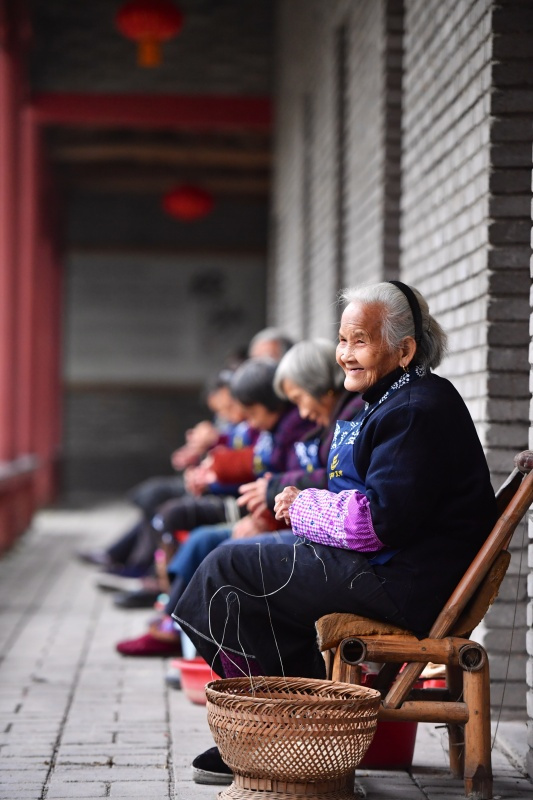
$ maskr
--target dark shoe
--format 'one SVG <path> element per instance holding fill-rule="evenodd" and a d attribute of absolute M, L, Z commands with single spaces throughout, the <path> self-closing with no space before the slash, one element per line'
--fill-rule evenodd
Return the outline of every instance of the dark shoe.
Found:
<path fill-rule="evenodd" d="M 105 550 L 99 550 L 96 549 L 92 550 L 82 550 L 75 552 L 78 559 L 85 563 L 101 567 L 107 568 L 112 566 L 112 562 L 111 559 Z"/>
<path fill-rule="evenodd" d="M 192 771 L 193 781 L 200 784 L 219 785 L 228 785 L 232 783 L 233 779 L 233 774 L 231 770 L 223 761 L 217 747 L 212 747 L 196 757 L 192 763 Z"/>
<path fill-rule="evenodd" d="M 125 578 L 138 579 L 142 579 L 153 575 L 153 569 L 151 566 L 141 565 L 110 565 L 105 569 L 105 573 L 114 576 Z"/>
<path fill-rule="evenodd" d="M 113 598 L 113 603 L 118 607 L 126 609 L 139 608 L 152 608 L 162 592 L 158 590 L 152 590 L 143 588 L 136 591 L 122 592 L 116 594 Z"/>
<path fill-rule="evenodd" d="M 173 659 L 170 663 L 167 672 L 165 676 L 165 681 L 166 685 L 174 689 L 179 690 L 181 689 L 181 670 L 180 666 L 181 662 L 181 659 Z"/>
<path fill-rule="evenodd" d="M 119 642 L 116 646 L 117 651 L 123 655 L 129 656 L 152 657 L 169 657 L 181 655 L 181 643 L 179 635 L 172 639 L 160 639 L 149 633 L 136 639 Z"/>
<path fill-rule="evenodd" d="M 104 572 L 96 576 L 95 581 L 96 586 L 100 589 L 109 592 L 132 592 L 140 590 L 144 588 L 143 579 L 139 578 L 123 577 Z"/>

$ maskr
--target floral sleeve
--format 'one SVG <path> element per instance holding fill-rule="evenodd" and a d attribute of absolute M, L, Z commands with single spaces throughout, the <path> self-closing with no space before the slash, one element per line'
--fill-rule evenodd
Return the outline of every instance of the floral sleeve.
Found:
<path fill-rule="evenodd" d="M 321 544 L 362 552 L 374 552 L 382 549 L 384 545 L 375 534 L 372 522 L 369 503 L 365 495 L 355 490 L 349 490 L 333 493 L 327 490 L 307 489 L 298 495 L 289 510 L 293 532 L 296 535 Z"/>

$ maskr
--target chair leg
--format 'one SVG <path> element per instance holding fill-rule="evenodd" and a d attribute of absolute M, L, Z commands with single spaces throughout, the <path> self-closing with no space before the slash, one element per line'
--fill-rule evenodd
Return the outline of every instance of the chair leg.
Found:
<path fill-rule="evenodd" d="M 332 680 L 351 684 L 360 685 L 362 672 L 360 665 L 350 665 L 343 661 L 340 656 L 340 648 L 337 648 L 333 659 Z"/>
<path fill-rule="evenodd" d="M 332 678 L 334 651 L 330 650 L 322 651 L 322 655 L 325 663 L 326 673 L 326 679 L 331 680 Z"/>
<path fill-rule="evenodd" d="M 453 777 L 458 778 L 463 778 L 464 774 L 464 727 L 450 722 L 447 726 L 449 743 L 449 755 L 450 767 Z M 447 686 L 452 701 L 457 701 L 462 699 L 463 689 L 463 671 L 460 667 L 449 665 L 446 667 L 447 679 Z"/>
<path fill-rule="evenodd" d="M 490 723 L 490 685 L 488 659 L 480 669 L 472 672 L 464 671 L 464 700 L 468 707 L 469 717 L 464 729 L 465 737 L 465 762 L 464 777 L 465 795 L 475 800 L 491 800 L 492 796 L 491 740 Z"/>

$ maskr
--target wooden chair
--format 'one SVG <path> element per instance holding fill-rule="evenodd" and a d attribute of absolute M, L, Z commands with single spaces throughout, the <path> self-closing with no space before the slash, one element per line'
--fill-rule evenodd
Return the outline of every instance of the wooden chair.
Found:
<path fill-rule="evenodd" d="M 420 640 L 410 632 L 401 628 L 351 614 L 328 614 L 316 623 L 319 647 L 325 658 L 329 679 L 360 684 L 362 662 L 367 661 L 383 664 L 373 686 L 383 693 L 378 719 L 445 723 L 448 727 L 451 771 L 455 777 L 464 777 L 465 796 L 481 800 L 491 800 L 492 791 L 489 664 L 486 650 L 468 638 L 495 598 L 510 561 L 508 547 L 514 531 L 533 501 L 533 451 L 524 451 L 515 457 L 515 468 L 497 494 L 499 517 L 492 531 L 437 618 L 427 638 Z M 416 689 L 414 685 L 428 662 L 445 665 L 447 681 L 446 689 Z"/>

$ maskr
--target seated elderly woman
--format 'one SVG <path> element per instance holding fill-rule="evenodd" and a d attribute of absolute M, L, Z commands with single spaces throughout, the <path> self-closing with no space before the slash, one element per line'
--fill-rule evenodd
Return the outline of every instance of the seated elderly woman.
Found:
<path fill-rule="evenodd" d="M 337 359 L 344 371 L 346 389 L 364 394 L 365 408 L 351 421 L 338 423 L 328 461 L 329 490 L 285 488 L 276 501 L 276 513 L 292 525 L 295 544 L 227 545 L 207 557 L 179 602 L 174 616 L 218 675 L 257 674 L 324 678 L 325 668 L 315 640 L 315 620 L 328 613 L 349 612 L 396 624 L 423 637 L 489 532 L 496 517 L 495 500 L 483 451 L 467 408 L 451 382 L 432 373 L 445 352 L 446 337 L 420 293 L 397 281 L 348 290 L 343 297 L 348 302 L 341 319 Z M 193 778 L 199 782 L 226 782 L 230 776 L 215 747 L 193 761 Z"/>

